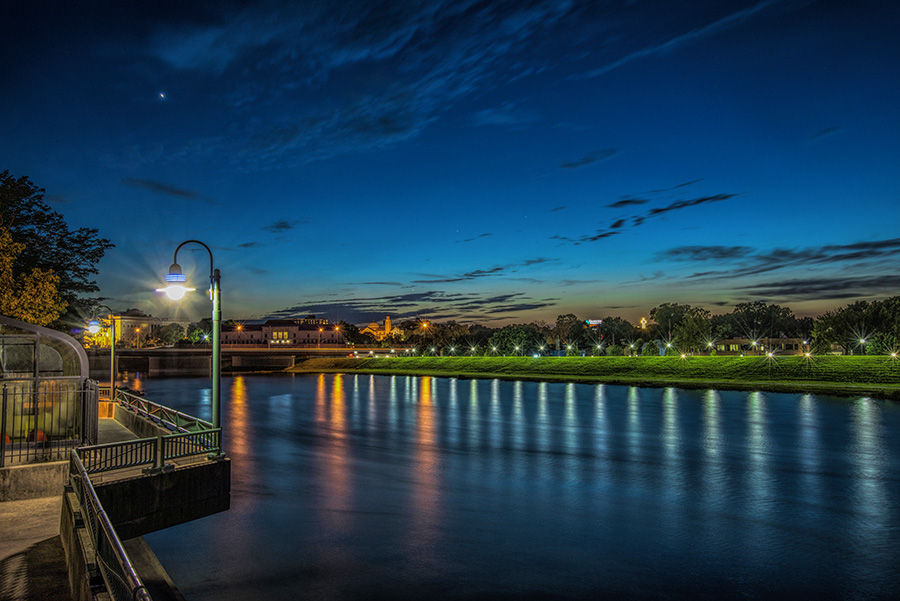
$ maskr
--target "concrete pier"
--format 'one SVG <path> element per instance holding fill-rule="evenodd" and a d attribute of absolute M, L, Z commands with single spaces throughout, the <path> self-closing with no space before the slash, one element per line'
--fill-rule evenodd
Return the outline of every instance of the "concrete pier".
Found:
<path fill-rule="evenodd" d="M 7 601 L 41 600 L 46 601 L 78 601 L 84 597 L 73 598 L 70 583 L 72 557 L 67 560 L 62 537 L 67 537 L 70 548 L 77 533 L 71 522 L 72 511 L 64 506 L 72 501 L 64 493 L 64 477 L 68 472 L 68 462 L 57 462 L 41 469 L 41 474 L 60 475 L 45 479 L 40 492 L 47 493 L 37 497 L 0 502 L 0 599 Z M 185 601 L 144 539 L 132 533 L 131 538 L 122 541 L 126 551 L 154 601 Z M 99 433 L 100 443 L 118 442 L 138 438 L 115 419 L 101 419 Z M 157 511 L 155 521 L 143 521 L 141 527 L 124 527 L 125 530 L 148 532 L 155 529 L 153 524 L 164 524 Z M 89 562 L 82 566 L 84 586 L 83 594 L 91 598 Z M 197 513 L 196 508 L 190 509 L 180 515 L 183 518 Z M 141 478 L 131 478 L 132 483 Z"/>

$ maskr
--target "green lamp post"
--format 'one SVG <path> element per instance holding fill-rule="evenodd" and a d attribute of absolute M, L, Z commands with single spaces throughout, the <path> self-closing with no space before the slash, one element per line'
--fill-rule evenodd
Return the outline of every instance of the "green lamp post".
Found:
<path fill-rule="evenodd" d="M 195 290 L 186 286 L 186 279 L 177 260 L 178 251 L 184 246 L 191 243 L 198 244 L 208 251 L 210 259 L 210 287 L 209 294 L 212 301 L 212 420 L 213 428 L 221 429 L 221 344 L 220 340 L 221 330 L 220 275 L 219 270 L 213 268 L 213 254 L 209 247 L 201 241 L 195 240 L 187 240 L 178 245 L 175 251 L 172 264 L 169 269 L 169 273 L 165 277 L 166 286 L 157 290 L 157 292 L 164 292 L 170 299 L 179 300 L 188 292 Z"/>

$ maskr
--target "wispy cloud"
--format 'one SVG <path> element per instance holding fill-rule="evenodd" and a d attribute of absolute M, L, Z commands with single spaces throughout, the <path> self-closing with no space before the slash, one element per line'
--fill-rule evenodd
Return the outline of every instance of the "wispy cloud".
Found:
<path fill-rule="evenodd" d="M 383 319 L 385 315 L 390 315 L 394 321 L 424 317 L 435 319 L 474 320 L 485 322 L 510 318 L 527 311 L 555 306 L 559 299 L 536 298 L 524 293 L 511 293 L 498 295 L 471 293 L 452 293 L 430 290 L 410 293 L 336 301 L 320 299 L 302 303 L 272 313 L 269 317 L 278 318 L 299 317 L 312 314 L 335 320 L 345 320 L 352 323 L 365 323 Z"/>
<path fill-rule="evenodd" d="M 673 201 L 665 205 L 651 208 L 644 213 L 626 218 L 620 218 L 615 220 L 606 228 L 597 229 L 595 233 L 578 236 L 552 235 L 549 239 L 556 239 L 575 244 L 579 244 L 601 240 L 621 233 L 630 220 L 632 228 L 643 225 L 648 219 L 666 214 L 671 212 L 711 203 L 719 202 L 733 198 L 738 195 L 729 193 L 704 196 L 691 199 Z M 639 202 L 634 199 L 626 199 L 608 206 L 619 208 L 636 204 L 644 204 L 649 201 L 643 200 Z M 674 190 L 695 182 L 689 182 L 664 191 Z"/>
<path fill-rule="evenodd" d="M 632 61 L 654 55 L 666 53 L 727 30 L 744 23 L 761 13 L 775 9 L 795 8 L 801 4 L 807 4 L 813 0 L 805 2 L 786 2 L 782 0 L 763 0 L 749 7 L 728 14 L 708 24 L 694 28 L 687 32 L 676 34 L 664 41 L 643 47 L 628 54 L 601 67 L 582 74 L 580 78 L 591 78 L 603 75 Z"/>
<path fill-rule="evenodd" d="M 584 77 L 595 77 L 642 57 L 668 52 L 753 19 L 802 4 L 802 0 L 765 0 L 739 10 L 714 5 L 687 11 L 678 5 L 661 2 L 650 12 L 640 3 L 595 3 L 564 1 L 475 2 L 470 0 L 440 0 L 433 2 L 377 2 L 346 0 L 341 2 L 295 3 L 285 2 L 215 3 L 199 18 L 176 17 L 154 23 L 142 53 L 178 73 L 188 74 L 234 112 L 227 135 L 198 136 L 152 154 L 159 160 L 228 156 L 240 170 L 275 168 L 341 155 L 385 148 L 416 138 L 446 112 L 476 94 L 553 69 L 580 70 Z M 478 126 L 524 127 L 541 119 L 539 113 L 518 102 L 509 101 L 477 111 L 471 119 Z M 611 158 L 616 151 L 602 150 L 575 160 L 562 161 L 561 168 L 574 169 Z M 563 31 L 567 34 L 555 52 L 534 52 Z M 328 101 L 301 103 L 291 101 L 300 91 Z M 585 39 L 604 39 L 585 52 Z"/>
<path fill-rule="evenodd" d="M 756 298 L 765 297 L 792 300 L 837 300 L 875 296 L 895 293 L 900 283 L 900 276 L 892 274 L 870 276 L 805 278 L 765 282 L 738 287 Z"/>
<path fill-rule="evenodd" d="M 630 206 L 640 205 L 648 203 L 650 201 L 646 199 L 630 198 L 626 198 L 608 205 L 605 205 L 609 208 L 622 208 Z"/>
<path fill-rule="evenodd" d="M 525 109 L 513 102 L 508 102 L 494 108 L 481 110 L 475 114 L 474 121 L 476 125 L 481 125 L 502 126 L 512 128 L 519 128 L 537 121 L 540 117 L 536 111 Z"/>
<path fill-rule="evenodd" d="M 538 257 L 515 263 L 511 263 L 503 265 L 498 265 L 488 268 L 481 268 L 470 270 L 461 274 L 451 275 L 446 275 L 424 274 L 424 279 L 417 279 L 410 282 L 416 284 L 427 284 L 450 283 L 473 280 L 489 277 L 507 276 L 508 274 L 517 273 L 520 268 L 527 268 L 532 266 L 550 262 L 559 261 L 557 259 L 542 257 Z"/>
<path fill-rule="evenodd" d="M 666 259 L 678 261 L 720 261 L 738 259 L 743 258 L 754 252 L 754 248 L 743 246 L 727 246 L 716 245 L 712 246 L 685 246 L 669 249 L 657 254 L 657 260 Z"/>
<path fill-rule="evenodd" d="M 900 254 L 900 238 L 896 238 L 837 245 L 826 245 L 819 247 L 791 248 L 778 248 L 763 250 L 740 246 L 695 246 L 677 247 L 659 254 L 656 258 L 680 261 L 690 261 L 707 264 L 717 262 L 727 264 L 727 268 L 700 271 L 689 275 L 688 279 L 703 280 L 740 279 L 786 269 L 807 269 L 819 266 L 845 266 L 856 270 L 864 264 L 871 273 L 886 261 L 894 262 Z M 850 273 L 849 277 L 840 277 L 850 282 L 873 282 L 872 278 L 859 278 Z M 773 283 L 764 285 L 771 291 L 778 287 Z M 846 287 L 837 287 L 836 290 L 846 290 Z M 881 266 L 885 269 L 889 270 L 889 266 Z"/>
<path fill-rule="evenodd" d="M 489 237 L 493 235 L 492 233 L 483 233 L 479 235 L 469 238 L 462 240 L 462 242 L 471 242 L 482 238 Z"/>
<path fill-rule="evenodd" d="M 572 170 L 587 166 L 592 164 L 610 159 L 618 154 L 618 149 L 609 148 L 592 152 L 574 161 L 563 161 L 559 166 L 564 169 Z"/>
<path fill-rule="evenodd" d="M 169 196 L 181 199 L 198 200 L 211 204 L 215 204 L 212 200 L 194 191 L 178 188 L 162 182 L 152 180 L 129 178 L 122 178 L 122 183 L 131 186 L 145 189 L 158 194 Z"/>
<path fill-rule="evenodd" d="M 836 135 L 842 132 L 843 128 L 835 126 L 831 126 L 823 129 L 817 132 L 810 137 L 810 140 L 816 141 Z"/>
<path fill-rule="evenodd" d="M 274 234 L 280 234 L 295 229 L 297 225 L 308 223 L 308 221 L 302 220 L 279 220 L 260 228 Z"/>

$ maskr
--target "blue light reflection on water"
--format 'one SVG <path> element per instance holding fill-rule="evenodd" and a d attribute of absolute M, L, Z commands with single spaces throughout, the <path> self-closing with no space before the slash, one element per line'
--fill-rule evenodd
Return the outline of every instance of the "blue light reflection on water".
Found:
<path fill-rule="evenodd" d="M 592 599 L 602 595 L 618 598 L 733 598 L 814 595 L 818 598 L 885 597 L 896 591 L 900 568 L 900 407 L 890 402 L 753 392 L 695 391 L 592 385 L 363 375 L 237 376 L 223 380 L 225 443 L 232 462 L 232 510 L 146 537 L 189 599 L 470 599 L 491 597 Z M 202 417 L 209 406 L 208 379 L 160 379 L 141 382 L 147 398 Z"/>

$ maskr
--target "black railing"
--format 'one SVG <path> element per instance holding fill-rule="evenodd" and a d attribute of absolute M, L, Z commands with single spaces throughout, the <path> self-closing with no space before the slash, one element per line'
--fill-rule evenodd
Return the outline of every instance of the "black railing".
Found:
<path fill-rule="evenodd" d="M 136 467 L 156 463 L 158 456 L 158 438 L 146 438 L 130 441 L 109 443 L 79 448 L 78 453 L 86 470 L 90 474 L 131 467 Z"/>
<path fill-rule="evenodd" d="M 116 390 L 116 401 L 122 406 L 127 408 L 157 424 L 173 431 L 186 432 L 193 432 L 209 430 L 213 429 L 212 423 L 153 402 L 139 396 L 120 390 Z"/>
<path fill-rule="evenodd" d="M 138 575 L 96 494 L 86 468 L 80 459 L 78 450 L 73 450 L 70 455 L 69 481 L 81 507 L 84 521 L 88 527 L 96 555 L 97 563 L 106 586 L 107 592 L 114 601 L 152 601 L 151 597 Z"/>
<path fill-rule="evenodd" d="M 144 467 L 152 471 L 167 467 L 172 460 L 199 455 L 205 455 L 215 458 L 221 457 L 221 428 L 213 428 L 210 423 L 147 400 L 123 391 L 116 391 L 116 399 L 120 406 L 135 413 L 174 433 L 156 437 L 81 447 L 70 451 L 69 482 L 77 497 L 96 552 L 97 561 L 109 595 L 115 601 L 153 601 L 135 570 L 97 496 L 90 475 L 128 468 Z"/>
<path fill-rule="evenodd" d="M 0 467 L 36 462 L 65 460 L 72 447 L 95 441 L 95 428 L 84 428 L 86 424 L 95 423 L 98 391 L 93 381 L 76 378 L 42 379 L 25 378 L 4 382 L 0 391 Z"/>

